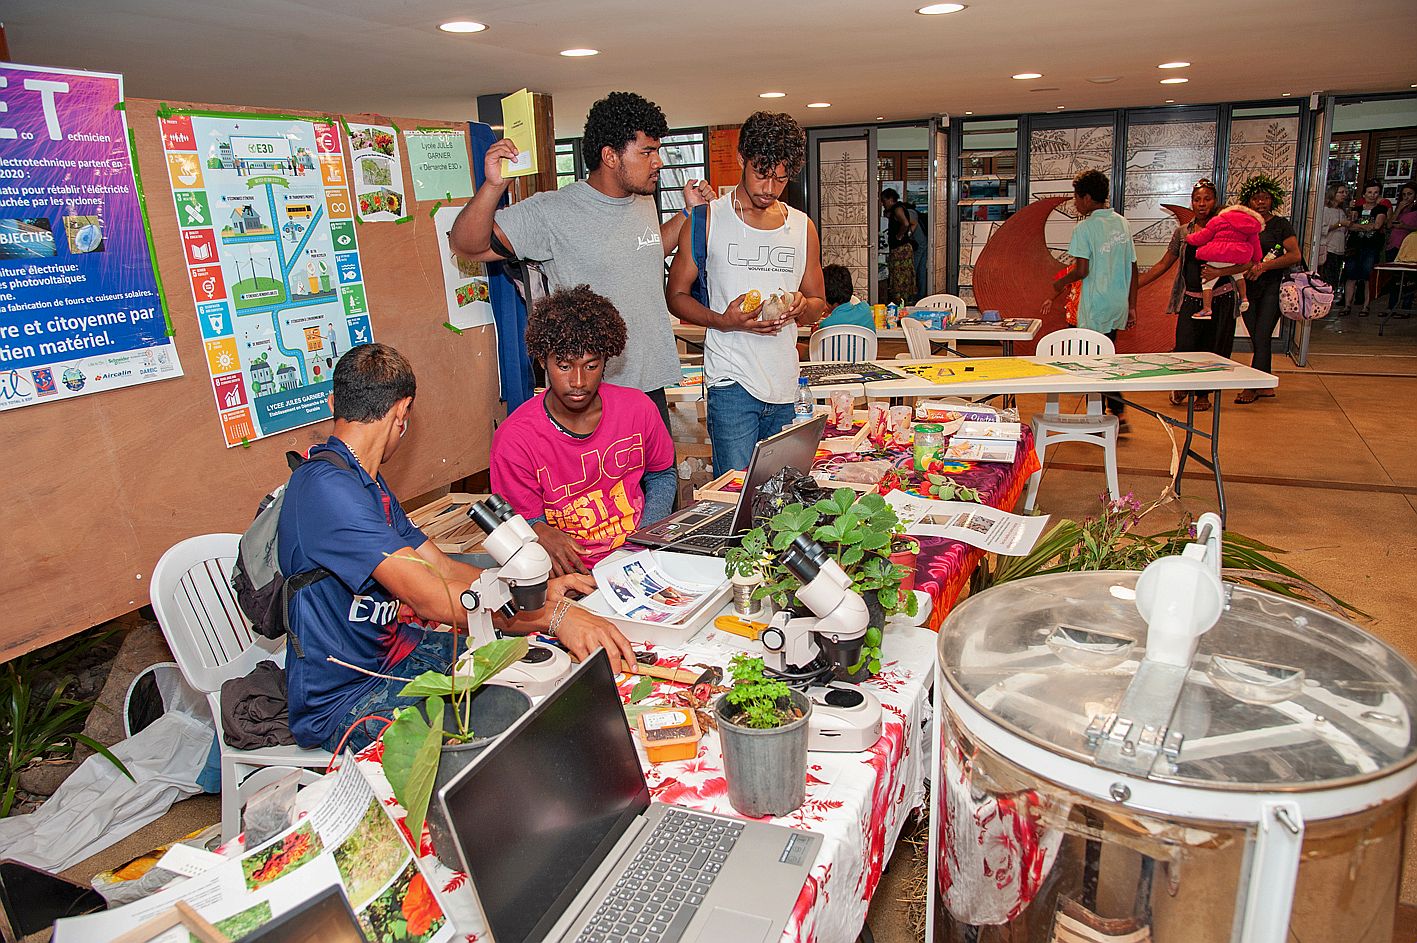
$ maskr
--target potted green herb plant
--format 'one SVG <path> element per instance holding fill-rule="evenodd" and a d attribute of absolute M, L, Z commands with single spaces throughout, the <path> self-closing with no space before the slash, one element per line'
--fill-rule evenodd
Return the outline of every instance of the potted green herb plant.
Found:
<path fill-rule="evenodd" d="M 496 674 L 525 656 L 530 646 L 524 637 L 495 639 L 472 652 L 469 669 L 451 676 L 429 671 L 413 679 L 399 692 L 402 697 L 425 698 L 422 704 L 400 708 L 383 735 L 382 767 L 396 798 L 406 811 L 408 832 L 418 841 L 426 817 L 436 849 L 446 849 L 450 828 L 436 809 L 430 815 L 429 804 L 433 791 L 449 781 L 532 706 L 526 693 L 505 685 L 483 685 Z"/>
<path fill-rule="evenodd" d="M 733 686 L 716 701 L 715 708 L 722 748 L 729 801 L 736 810 L 748 817 L 782 816 L 798 808 L 804 801 L 809 720 L 812 708 L 811 699 L 780 681 L 766 677 L 763 660 L 739 653 L 729 662 Z"/>
<path fill-rule="evenodd" d="M 726 568 L 733 590 L 733 604 L 738 615 L 748 617 L 761 611 L 764 595 L 757 591 L 764 584 L 765 573 L 772 563 L 768 550 L 766 534 L 760 529 L 754 529 L 745 536 L 739 545 L 730 548 L 725 555 Z"/>
<path fill-rule="evenodd" d="M 754 594 L 772 600 L 780 609 L 789 608 L 800 582 L 778 559 L 798 535 L 807 534 L 823 545 L 852 580 L 853 588 L 864 597 L 871 618 L 865 638 L 850 643 L 825 643 L 827 657 L 844 668 L 838 673 L 842 680 L 861 681 L 880 669 L 880 642 L 887 617 L 899 613 L 916 614 L 916 596 L 902 585 L 911 570 L 890 560 L 894 542 L 905 530 L 891 506 L 878 494 L 859 495 L 851 489 L 843 488 L 811 505 L 792 504 L 745 536 L 737 557 L 731 550 L 727 558 L 730 569 L 736 562 L 755 559 L 752 554 L 766 555 L 765 582 Z"/>

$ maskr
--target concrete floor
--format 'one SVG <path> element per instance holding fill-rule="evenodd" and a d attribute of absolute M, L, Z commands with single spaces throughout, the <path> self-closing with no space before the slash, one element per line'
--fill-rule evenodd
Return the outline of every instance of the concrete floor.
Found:
<path fill-rule="evenodd" d="M 1297 369 L 1285 358 L 1275 359 L 1282 380 L 1277 397 L 1240 407 L 1224 399 L 1221 453 L 1232 529 L 1287 550 L 1286 564 L 1372 615 L 1365 627 L 1417 661 L 1417 478 L 1417 321 L 1392 321 L 1393 340 L 1375 338 L 1375 319 L 1347 318 L 1344 334 L 1317 329 L 1310 368 Z M 1103 487 L 1100 449 L 1067 444 L 1049 452 L 1039 496 L 1039 509 L 1051 514 L 1080 518 L 1093 513 Z M 1119 447 L 1120 484 L 1146 503 L 1160 496 L 1169 481 L 1172 442 L 1160 422 L 1136 412 Z M 67 872 L 81 879 L 218 819 L 216 800 L 205 796 L 177 804 L 169 814 L 113 848 Z M 904 901 L 916 876 L 909 846 L 902 842 L 875 897 L 868 921 L 879 943 L 913 940 Z M 1173 527 L 1184 513 L 1196 514 L 1216 507 L 1213 483 L 1203 468 L 1185 480 L 1181 500 L 1155 510 L 1144 527 L 1151 532 Z M 702 439 L 702 429 L 691 405 L 676 409 L 675 439 Z M 1417 876 L 1410 864 L 1403 878 L 1402 900 L 1417 903 Z M 1138 399 L 1153 409 L 1173 411 L 1161 394 Z M 1020 405 L 1025 419 L 1041 406 L 1041 398 L 1024 397 Z M 1417 849 L 1409 829 L 1408 861 Z"/>

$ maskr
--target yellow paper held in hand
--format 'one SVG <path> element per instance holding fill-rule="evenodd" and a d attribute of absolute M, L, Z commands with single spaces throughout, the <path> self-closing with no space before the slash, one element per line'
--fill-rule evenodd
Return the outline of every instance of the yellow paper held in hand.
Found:
<path fill-rule="evenodd" d="M 536 152 L 537 148 L 532 94 L 526 88 L 503 98 L 501 102 L 505 137 L 513 141 L 519 150 L 516 160 L 502 160 L 502 176 L 506 178 L 529 175 L 537 172 Z"/>

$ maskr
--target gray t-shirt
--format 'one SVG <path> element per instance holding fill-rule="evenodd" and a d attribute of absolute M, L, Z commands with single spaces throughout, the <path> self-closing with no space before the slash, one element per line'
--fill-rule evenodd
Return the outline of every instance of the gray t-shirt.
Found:
<path fill-rule="evenodd" d="M 604 381 L 647 391 L 680 384 L 681 372 L 664 291 L 664 257 L 655 202 L 650 196 L 607 197 L 585 181 L 577 181 L 560 190 L 542 192 L 497 212 L 496 221 L 519 256 L 543 263 L 553 290 L 584 284 L 611 300 L 625 321 L 628 336 L 623 356 L 608 361 Z"/>

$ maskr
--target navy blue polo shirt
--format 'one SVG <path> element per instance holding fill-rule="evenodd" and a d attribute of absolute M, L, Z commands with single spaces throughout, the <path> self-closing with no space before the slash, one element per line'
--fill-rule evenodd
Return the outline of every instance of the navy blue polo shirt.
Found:
<path fill-rule="evenodd" d="M 388 555 L 408 546 L 417 549 L 428 539 L 407 517 L 381 477 L 372 480 L 343 442 L 332 436 L 326 444 L 311 448 L 311 454 L 326 448 L 339 452 L 351 466 L 347 472 L 327 462 L 309 462 L 292 473 L 277 529 L 280 570 L 288 576 L 323 566 L 334 574 L 292 595 L 289 614 L 291 632 L 299 638 L 303 658 L 288 644 L 287 677 L 290 727 L 298 745 L 319 747 L 355 719 L 346 717 L 357 701 L 382 681 L 327 661 L 329 655 L 368 670 L 387 674 L 422 641 L 424 629 L 397 621 L 401 602 L 373 578 L 373 571 Z"/>

